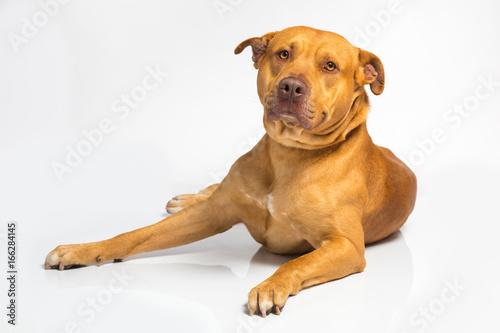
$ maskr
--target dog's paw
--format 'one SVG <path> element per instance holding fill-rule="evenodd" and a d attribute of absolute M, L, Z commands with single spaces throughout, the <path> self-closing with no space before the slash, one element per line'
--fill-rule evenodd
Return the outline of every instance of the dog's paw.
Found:
<path fill-rule="evenodd" d="M 168 202 L 166 206 L 166 210 L 169 214 L 173 214 L 178 212 L 181 210 L 198 202 L 204 200 L 208 198 L 208 195 L 200 194 L 187 194 L 179 195 L 173 198 Z"/>
<path fill-rule="evenodd" d="M 93 263 L 98 263 L 99 265 L 105 260 L 102 255 L 98 254 L 96 251 L 96 245 L 91 243 L 86 244 L 66 245 L 58 246 L 47 255 L 45 261 L 45 269 L 56 268 L 60 270 L 74 266 L 85 265 Z"/>
<path fill-rule="evenodd" d="M 270 312 L 279 315 L 287 300 L 290 294 L 290 290 L 281 281 L 270 278 L 251 290 L 248 296 L 248 303 L 249 311 L 251 316 L 256 313 L 260 313 L 265 318 Z"/>

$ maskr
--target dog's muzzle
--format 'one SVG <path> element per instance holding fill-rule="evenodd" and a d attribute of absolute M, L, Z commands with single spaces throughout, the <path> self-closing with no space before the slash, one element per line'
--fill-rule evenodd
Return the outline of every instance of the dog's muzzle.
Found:
<path fill-rule="evenodd" d="M 277 87 L 277 93 L 267 115 L 267 119 L 273 121 L 283 120 L 288 125 L 295 126 L 300 124 L 304 129 L 309 130 L 313 127 L 314 112 L 308 106 L 308 99 L 310 90 L 307 84 L 302 80 L 295 77 L 286 77 L 280 81 Z"/>

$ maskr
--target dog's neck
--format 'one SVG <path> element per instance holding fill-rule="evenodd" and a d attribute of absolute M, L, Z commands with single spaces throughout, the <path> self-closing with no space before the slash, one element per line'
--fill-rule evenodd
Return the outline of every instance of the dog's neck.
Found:
<path fill-rule="evenodd" d="M 289 127 L 282 121 L 264 121 L 264 126 L 270 138 L 285 146 L 292 148 L 297 148 L 309 150 L 313 150 L 320 149 L 335 145 L 345 140 L 348 134 L 353 130 L 363 124 L 365 124 L 369 109 L 368 97 L 364 88 L 360 87 L 355 92 L 350 109 L 343 118 L 330 126 L 316 133 L 309 132 L 299 127 Z"/>

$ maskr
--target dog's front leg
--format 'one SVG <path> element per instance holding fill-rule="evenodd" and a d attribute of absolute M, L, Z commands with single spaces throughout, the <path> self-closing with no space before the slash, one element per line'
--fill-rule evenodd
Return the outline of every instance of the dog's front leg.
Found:
<path fill-rule="evenodd" d="M 359 272 L 363 270 L 365 266 L 364 251 L 364 246 L 363 242 L 355 242 L 355 244 L 345 237 L 334 237 L 323 242 L 322 246 L 315 250 L 283 265 L 269 278 L 251 290 L 248 296 L 248 303 L 250 315 L 260 312 L 264 318 L 270 311 L 279 314 L 289 296 L 297 294 L 302 289 L 317 284 L 344 277 L 353 273 Z"/>
<path fill-rule="evenodd" d="M 100 263 L 115 259 L 119 260 L 136 254 L 174 247 L 194 242 L 227 230 L 240 221 L 233 212 L 234 208 L 229 204 L 225 195 L 214 195 L 197 203 L 155 224 L 146 227 L 122 234 L 110 239 L 98 242 L 59 246 L 48 254 L 45 261 L 45 268 L 57 268 L 61 270 L 71 265 L 84 265 L 94 263 Z"/>

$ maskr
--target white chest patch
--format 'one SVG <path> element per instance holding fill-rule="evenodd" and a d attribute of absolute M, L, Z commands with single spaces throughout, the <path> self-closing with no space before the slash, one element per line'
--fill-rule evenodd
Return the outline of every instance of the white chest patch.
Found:
<path fill-rule="evenodd" d="M 263 199 L 258 199 L 249 195 L 245 193 L 245 196 L 255 201 L 260 208 L 267 209 L 272 216 L 274 216 L 275 211 L 273 205 L 273 198 L 271 193 L 270 193 L 262 198 Z"/>
<path fill-rule="evenodd" d="M 273 198 L 271 193 L 270 193 L 264 197 L 264 202 L 267 207 L 267 211 L 268 210 L 270 214 L 274 216 L 274 209 L 273 204 L 272 202 Z"/>

